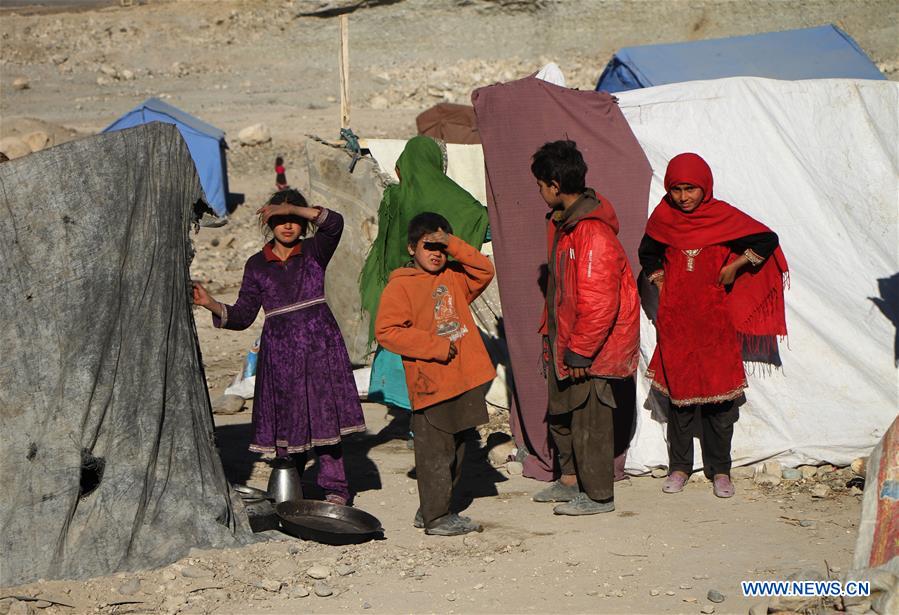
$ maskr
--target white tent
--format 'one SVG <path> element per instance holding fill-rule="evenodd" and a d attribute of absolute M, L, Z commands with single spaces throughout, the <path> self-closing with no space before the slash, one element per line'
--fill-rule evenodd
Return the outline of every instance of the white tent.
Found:
<path fill-rule="evenodd" d="M 899 204 L 899 84 L 885 81 L 847 80 L 780 81 L 754 78 L 734 78 L 669 85 L 619 93 L 619 104 L 654 169 L 649 210 L 658 203 L 664 192 L 662 181 L 668 159 L 681 152 L 693 151 L 707 159 L 714 173 L 715 194 L 765 223 L 778 233 L 791 270 L 791 286 L 786 295 L 789 340 L 780 347 L 783 369 L 770 374 L 750 374 L 748 396 L 735 431 L 733 451 L 735 466 L 775 457 L 787 465 L 824 462 L 844 465 L 872 450 L 898 413 L 899 401 L 893 325 L 871 299 L 882 297 L 877 283 L 899 273 L 897 226 Z M 628 469 L 636 472 L 667 463 L 663 424 L 648 410 L 638 411 L 638 429 L 628 458 Z M 655 344 L 654 328 L 644 316 L 641 331 L 641 371 L 645 369 Z M 648 399 L 648 382 L 638 378 L 638 400 Z"/>

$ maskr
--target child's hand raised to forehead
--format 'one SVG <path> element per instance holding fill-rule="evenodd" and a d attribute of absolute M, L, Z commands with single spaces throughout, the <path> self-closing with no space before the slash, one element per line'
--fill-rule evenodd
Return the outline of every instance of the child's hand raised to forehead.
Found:
<path fill-rule="evenodd" d="M 443 230 L 439 229 L 436 231 L 428 234 L 423 237 L 425 243 L 434 243 L 446 245 L 448 244 L 450 235 Z"/>
<path fill-rule="evenodd" d="M 293 205 L 285 202 L 281 204 L 267 204 L 259 208 L 256 213 L 260 216 L 262 224 L 268 223 L 270 218 L 278 216 L 297 216 L 309 220 L 315 220 L 320 214 L 320 208 L 314 207 Z"/>

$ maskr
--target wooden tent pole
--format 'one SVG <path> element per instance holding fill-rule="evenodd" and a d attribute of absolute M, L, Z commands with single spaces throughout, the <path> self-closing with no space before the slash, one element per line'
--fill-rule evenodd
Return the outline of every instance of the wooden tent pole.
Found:
<path fill-rule="evenodd" d="M 348 86 L 349 71 L 348 40 L 348 14 L 343 14 L 339 16 L 339 70 L 340 92 L 340 116 L 341 128 L 350 128 L 350 110 Z"/>

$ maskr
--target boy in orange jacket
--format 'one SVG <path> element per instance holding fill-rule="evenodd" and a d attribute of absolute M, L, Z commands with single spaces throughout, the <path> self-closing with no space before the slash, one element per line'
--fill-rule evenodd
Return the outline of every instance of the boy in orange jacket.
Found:
<path fill-rule="evenodd" d="M 494 277 L 494 269 L 489 259 L 453 234 L 449 222 L 439 214 L 427 212 L 415 216 L 410 223 L 408 233 L 408 250 L 413 260 L 406 266 L 393 271 L 381 297 L 375 324 L 375 336 L 380 345 L 402 357 L 412 409 L 412 426 L 420 506 L 415 522 L 415 527 L 424 527 L 427 534 L 450 536 L 481 530 L 479 524 L 450 511 L 452 489 L 459 479 L 466 432 L 488 421 L 485 400 L 486 391 L 495 376 L 495 369 L 482 341 L 468 306 L 487 286 Z"/>

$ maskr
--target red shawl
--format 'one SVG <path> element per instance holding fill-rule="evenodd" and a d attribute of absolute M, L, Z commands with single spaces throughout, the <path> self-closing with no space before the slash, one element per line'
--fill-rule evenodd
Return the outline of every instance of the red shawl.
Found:
<path fill-rule="evenodd" d="M 731 205 L 713 197 L 713 178 L 710 166 L 698 155 L 690 152 L 677 155 L 669 162 L 664 181 L 666 194 L 651 214 L 645 232 L 654 239 L 677 249 L 694 249 L 728 242 L 748 235 L 771 231 L 768 227 Z M 735 328 L 742 336 L 786 336 L 785 310 L 783 291 L 788 278 L 788 267 L 783 251 L 779 248 L 758 268 L 744 267 L 737 277 L 729 294 L 729 308 Z M 671 187 L 681 183 L 695 185 L 703 189 L 703 201 L 693 212 L 686 213 L 668 202 L 667 193 Z"/>

